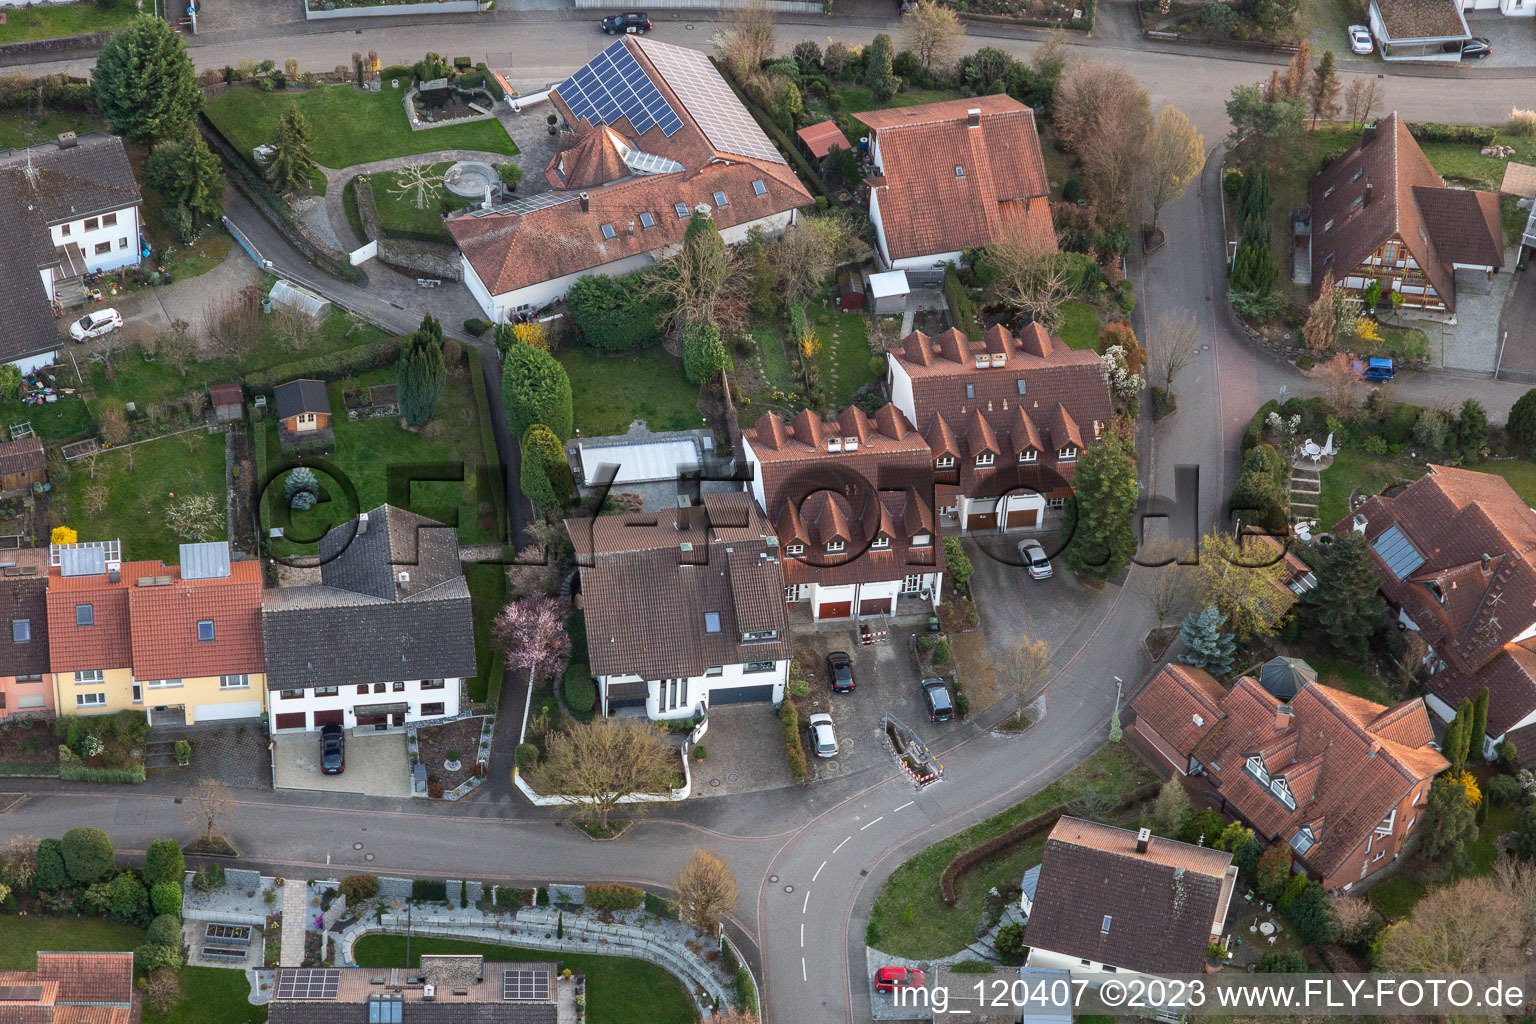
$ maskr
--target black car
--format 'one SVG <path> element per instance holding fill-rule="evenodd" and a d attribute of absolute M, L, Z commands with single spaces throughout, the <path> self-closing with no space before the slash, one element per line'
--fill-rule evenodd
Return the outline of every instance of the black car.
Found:
<path fill-rule="evenodd" d="M 604 32 L 611 35 L 623 33 L 632 34 L 639 34 L 649 32 L 652 28 L 651 20 L 646 12 L 635 12 L 631 11 L 604 18 L 601 24 Z"/>
<path fill-rule="evenodd" d="M 844 693 L 853 691 L 856 686 L 851 656 L 845 652 L 838 651 L 827 654 L 826 663 L 830 679 L 831 687 L 834 692 Z"/>
<path fill-rule="evenodd" d="M 341 725 L 330 724 L 322 727 L 320 733 L 321 755 L 321 770 L 323 774 L 332 775 L 342 774 L 345 768 L 344 753 L 344 735 Z"/>
<path fill-rule="evenodd" d="M 931 722 L 951 722 L 955 716 L 954 704 L 944 680 L 938 678 L 924 678 L 921 683 L 924 701 Z"/>
<path fill-rule="evenodd" d="M 1475 37 L 1464 41 L 1461 46 L 1461 55 L 1463 59 L 1481 59 L 1490 56 L 1493 51 L 1490 39 L 1482 37 Z"/>

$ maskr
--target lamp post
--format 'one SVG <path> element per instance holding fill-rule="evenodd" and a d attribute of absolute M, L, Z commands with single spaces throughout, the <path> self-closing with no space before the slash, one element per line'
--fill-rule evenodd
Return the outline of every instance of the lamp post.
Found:
<path fill-rule="evenodd" d="M 1115 715 L 1118 716 L 1118 714 L 1123 688 L 1123 680 L 1118 676 L 1113 676 L 1117 686 L 1117 693 L 1115 703 Z"/>

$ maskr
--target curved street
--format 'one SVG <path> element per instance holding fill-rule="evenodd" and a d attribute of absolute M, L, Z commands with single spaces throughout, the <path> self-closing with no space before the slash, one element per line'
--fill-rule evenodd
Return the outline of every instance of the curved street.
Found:
<path fill-rule="evenodd" d="M 450 804 L 312 795 L 288 799 L 259 789 L 241 791 L 233 840 L 251 862 L 289 871 L 469 874 L 494 881 L 597 880 L 669 885 L 693 845 L 711 848 L 729 861 L 744 895 L 732 922 L 757 949 L 766 1021 L 868 1020 L 862 927 L 879 885 L 901 861 L 932 842 L 1034 793 L 1104 743 L 1118 675 L 1125 680 L 1127 702 L 1152 668 L 1140 643 L 1153 615 L 1136 592 L 1139 577 L 1158 570 L 1134 566 L 1126 579 L 1105 587 L 1056 657 L 1047 715 L 1022 736 L 993 736 L 986 721 L 969 723 L 942 754 L 947 778 L 924 792 L 882 769 L 797 789 L 691 801 L 644 820 L 618 844 L 598 843 L 511 795 Z M 1203 131 L 1211 159 L 1197 186 L 1162 212 L 1168 245 L 1148 259 L 1133 261 L 1138 335 L 1164 311 L 1191 310 L 1203 329 L 1198 357 L 1177 380 L 1181 410 L 1155 427 L 1145 421 L 1141 448 L 1146 494 L 1173 498 L 1179 467 L 1199 467 L 1199 524 L 1209 526 L 1222 503 L 1242 428 L 1258 403 L 1279 393 L 1308 393 L 1310 383 L 1290 366 L 1252 349 L 1231 322 L 1225 296 L 1218 180 L 1226 98 L 1234 85 L 1262 80 L 1276 59 L 1149 47 L 1133 39 L 1074 40 L 1069 56 L 1110 58 L 1147 84 L 1154 110 L 1170 102 L 1185 110 Z M 155 782 L 131 789 L 13 780 L 5 788 L 30 797 L 4 816 L 5 832 L 47 836 L 84 823 L 106 828 L 123 851 L 141 851 L 152 837 L 186 834 L 176 791 Z M 425 35 L 422 25 L 347 27 L 299 23 L 225 38 L 215 30 L 195 41 L 192 52 L 201 66 L 222 66 L 244 56 L 298 57 L 304 65 L 333 66 L 354 50 L 377 49 L 385 64 L 419 58 Z M 558 80 L 606 41 L 590 25 L 499 12 L 485 21 L 453 18 L 431 23 L 431 48 L 444 52 L 507 51 L 537 60 L 514 71 L 516 81 Z M 1529 77 L 1390 74 L 1385 105 L 1420 121 L 1477 122 L 1500 120 L 1511 106 L 1529 101 Z M 1399 375 L 1396 397 L 1439 406 L 1476 395 L 1497 422 L 1526 387 L 1444 374 Z M 778 28 L 781 50 L 804 38 L 864 41 L 890 19 L 837 17 L 826 22 L 797 19 Z M 658 22 L 657 38 L 707 48 L 708 23 Z M 985 42 L 1024 55 L 1040 33 L 1012 33 Z M 81 70 L 87 60 L 34 66 L 34 70 Z M 1001 624 L 989 630 L 995 653 L 1008 645 Z M 989 626 L 997 610 L 981 607 Z"/>

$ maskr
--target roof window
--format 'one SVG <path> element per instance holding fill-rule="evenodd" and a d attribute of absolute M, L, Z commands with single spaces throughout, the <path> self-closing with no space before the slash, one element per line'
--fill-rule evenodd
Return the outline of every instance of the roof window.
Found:
<path fill-rule="evenodd" d="M 713 194 L 713 198 L 718 208 L 723 208 L 729 205 L 729 201 L 725 193 L 717 190 Z"/>
<path fill-rule="evenodd" d="M 760 196 L 765 195 L 767 190 L 765 183 L 761 178 L 753 181 L 752 186 L 755 195 Z"/>
<path fill-rule="evenodd" d="M 674 203 L 674 209 L 679 219 L 687 219 L 689 216 L 689 208 L 687 204 L 683 202 Z"/>
<path fill-rule="evenodd" d="M 963 166 L 958 164 L 954 166 L 955 177 L 958 179 L 965 177 Z"/>
<path fill-rule="evenodd" d="M 29 643 L 31 638 L 30 629 L 30 621 L 27 619 L 16 619 L 12 621 L 13 643 Z"/>
<path fill-rule="evenodd" d="M 705 627 L 707 633 L 719 633 L 721 629 L 720 613 L 716 612 L 705 612 Z"/>
<path fill-rule="evenodd" d="M 94 624 L 93 604 L 81 604 L 76 606 L 76 622 L 77 626 L 89 626 Z"/>
<path fill-rule="evenodd" d="M 612 240 L 616 238 L 616 233 L 612 223 L 605 223 L 601 225 L 601 232 L 605 240 Z"/>
<path fill-rule="evenodd" d="M 643 229 L 649 229 L 654 227 L 656 222 L 654 216 L 649 212 L 641 212 L 639 216 L 640 223 Z"/>
<path fill-rule="evenodd" d="M 1017 391 L 1018 395 L 1022 396 L 1026 395 L 1026 382 L 1024 378 L 1019 378 L 1016 383 L 1017 385 Z"/>
<path fill-rule="evenodd" d="M 213 620 L 200 620 L 197 624 L 197 634 L 199 642 L 209 642 L 215 640 L 215 629 Z"/>
<path fill-rule="evenodd" d="M 1107 935 L 1110 930 L 1112 922 L 1112 915 L 1104 915 L 1102 919 L 1101 928 L 1101 934 Z"/>
<path fill-rule="evenodd" d="M 1357 168 L 1351 178 L 1351 182 L 1360 180 L 1363 176 L 1363 168 Z"/>
<path fill-rule="evenodd" d="M 965 386 L 967 399 L 975 399 L 975 386 L 971 383 L 967 383 Z"/>

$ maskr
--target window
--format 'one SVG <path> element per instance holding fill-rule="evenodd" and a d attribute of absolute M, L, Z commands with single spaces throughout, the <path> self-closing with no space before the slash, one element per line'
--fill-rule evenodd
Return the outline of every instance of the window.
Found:
<path fill-rule="evenodd" d="M 392 692 L 404 692 L 406 685 L 404 681 L 396 681 L 392 683 Z"/>
<path fill-rule="evenodd" d="M 371 691 L 369 684 L 359 684 L 357 687 L 357 693 L 360 695 L 368 695 Z"/>
<path fill-rule="evenodd" d="M 1374 859 L 1378 861 L 1382 859 L 1385 855 L 1385 850 L 1377 850 Z"/>
<path fill-rule="evenodd" d="M 965 177 L 963 165 L 954 165 L 955 178 L 960 179 Z"/>
<path fill-rule="evenodd" d="M 1038 462 L 1039 452 L 1034 449 L 1027 449 L 1020 452 L 1018 461 L 1022 464 L 1032 464 Z"/>
<path fill-rule="evenodd" d="M 280 699 L 286 700 L 301 699 L 305 696 L 305 690 L 301 688 L 299 689 L 287 689 L 280 691 Z"/>
<path fill-rule="evenodd" d="M 19 675 L 14 678 L 18 684 L 33 683 L 41 683 L 44 677 L 40 674 L 31 674 L 29 675 Z"/>
<path fill-rule="evenodd" d="M 1375 833 L 1379 835 L 1390 835 L 1394 829 L 1396 809 L 1394 808 L 1374 829 Z"/>
<path fill-rule="evenodd" d="M 882 535 L 875 538 L 871 543 L 870 548 L 873 550 L 884 550 L 890 548 L 890 538 Z"/>
<path fill-rule="evenodd" d="M 935 469 L 946 469 L 953 468 L 956 460 L 953 456 L 948 455 L 944 455 L 938 457 L 935 461 Z"/>
<path fill-rule="evenodd" d="M 1324 232 L 1330 231 L 1335 222 L 1333 218 L 1329 218 L 1325 223 L 1323 227 Z"/>
<path fill-rule="evenodd" d="M 121 250 L 128 248 L 128 238 L 125 236 L 121 236 L 118 240 L 117 248 Z"/>
<path fill-rule="evenodd" d="M 965 386 L 966 399 L 970 400 L 975 398 L 975 391 L 974 384 L 968 383 Z"/>
<path fill-rule="evenodd" d="M 1066 446 L 1059 451 L 1058 461 L 1075 461 L 1078 455 L 1078 449 L 1074 446 Z"/>
<path fill-rule="evenodd" d="M 708 666 L 704 674 L 707 677 L 718 677 L 723 675 L 723 666 Z"/>
<path fill-rule="evenodd" d="M 386 692 L 387 684 L 382 682 L 373 684 L 373 694 L 381 694 Z"/>
<path fill-rule="evenodd" d="M 132 703 L 137 704 L 143 704 L 143 699 L 142 684 L 134 679 L 131 683 L 131 695 Z"/>
<path fill-rule="evenodd" d="M 925 578 L 923 574 L 912 574 L 904 576 L 902 588 L 902 593 L 916 593 L 922 590 Z"/>
<path fill-rule="evenodd" d="M 12 626 L 13 642 L 18 644 L 30 642 L 30 620 L 26 619 L 17 619 L 12 621 Z"/>
<path fill-rule="evenodd" d="M 314 690 L 314 696 L 318 697 L 335 696 L 339 695 L 339 687 L 335 686 L 317 687 Z"/>
<path fill-rule="evenodd" d="M 1323 264 L 1326 267 L 1330 265 L 1334 260 L 1336 254 L 1334 252 L 1330 252 L 1324 259 Z"/>
<path fill-rule="evenodd" d="M 1357 210 L 1363 207 L 1365 198 L 1363 194 L 1356 197 L 1351 203 L 1351 210 Z"/>
<path fill-rule="evenodd" d="M 846 544 L 841 540 L 832 540 L 827 543 L 826 550 L 829 554 L 842 552 Z"/>
<path fill-rule="evenodd" d="M 1054 509 L 1064 509 L 1065 505 L 1065 497 L 1054 497 L 1047 500 L 1048 507 Z"/>
<path fill-rule="evenodd" d="M 197 635 L 199 642 L 208 642 L 215 640 L 215 630 L 213 620 L 200 620 L 197 624 Z"/>
<path fill-rule="evenodd" d="M 1323 198 L 1325 199 L 1332 195 L 1335 190 L 1336 186 L 1331 185 L 1324 191 Z"/>
<path fill-rule="evenodd" d="M 640 212 L 639 219 L 642 229 L 650 229 L 654 227 L 656 222 L 654 216 L 649 212 Z"/>
<path fill-rule="evenodd" d="M 101 223 L 103 227 L 116 226 L 118 217 L 116 213 L 110 213 L 105 215 L 101 219 Z"/>
<path fill-rule="evenodd" d="M 988 452 L 981 452 L 976 455 L 974 464 L 978 467 L 990 466 L 994 464 L 995 457 L 994 453 Z"/>
<path fill-rule="evenodd" d="M 76 695 L 76 699 L 77 707 L 83 707 L 104 706 L 106 703 L 106 697 L 105 693 L 84 693 Z"/>
<path fill-rule="evenodd" d="M 754 674 L 773 671 L 775 667 L 775 663 L 771 661 L 766 661 L 762 662 L 750 662 L 745 665 L 743 671 L 746 674 Z"/>
<path fill-rule="evenodd" d="M 1357 168 L 1349 181 L 1354 182 L 1360 180 L 1363 176 L 1363 168 Z"/>
<path fill-rule="evenodd" d="M 154 689 L 179 688 L 183 686 L 183 680 L 178 677 L 173 679 L 151 680 L 146 683 L 147 688 Z"/>
<path fill-rule="evenodd" d="M 799 589 L 798 585 L 790 585 L 785 588 L 785 599 L 786 603 L 793 603 L 799 601 Z"/>
<path fill-rule="evenodd" d="M 110 253 L 112 247 L 110 241 L 104 241 L 95 244 L 94 249 L 94 253 L 98 255 Z"/>
<path fill-rule="evenodd" d="M 605 223 L 601 225 L 601 231 L 602 235 L 605 240 L 613 240 L 616 236 L 616 232 L 611 223 Z"/>
<path fill-rule="evenodd" d="M 705 612 L 705 627 L 707 633 L 719 633 L 721 630 L 721 620 L 720 613 L 716 612 Z"/>
<path fill-rule="evenodd" d="M 1294 796 L 1290 790 L 1288 783 L 1284 778 L 1277 778 L 1272 781 L 1270 787 L 1272 794 L 1290 809 L 1295 809 L 1296 803 Z"/>
<path fill-rule="evenodd" d="M 87 218 L 83 223 L 83 230 L 88 231 L 96 230 L 99 226 L 99 218 Z"/>
<path fill-rule="evenodd" d="M 1109 934 L 1112 922 L 1112 915 L 1104 915 L 1102 919 L 1101 928 L 1101 934 Z"/>
<path fill-rule="evenodd" d="M 248 674 L 237 674 L 233 675 L 220 675 L 220 690 L 233 689 L 245 689 L 249 688 L 250 683 Z"/>
<path fill-rule="evenodd" d="M 419 687 L 423 690 L 435 690 L 444 689 L 446 685 L 446 680 L 442 678 L 436 678 L 434 679 L 423 679 Z"/>
<path fill-rule="evenodd" d="M 76 685 L 100 684 L 104 682 L 104 670 L 86 670 L 74 672 L 74 681 Z"/>
<path fill-rule="evenodd" d="M 743 643 L 749 643 L 776 641 L 779 637 L 779 630 L 759 630 L 757 631 L 747 631 L 743 633 Z"/>
<path fill-rule="evenodd" d="M 440 702 L 422 704 L 420 710 L 421 717 L 430 717 L 443 716 L 445 713 L 445 704 Z"/>
<path fill-rule="evenodd" d="M 927 547 L 931 542 L 930 536 L 927 532 L 915 534 L 910 544 L 914 547 Z"/>
<path fill-rule="evenodd" d="M 1269 784 L 1269 776 L 1262 760 L 1259 756 L 1255 755 L 1247 759 L 1246 766 L 1252 775 L 1265 785 Z"/>
<path fill-rule="evenodd" d="M 67 224 L 60 225 L 60 231 L 61 237 L 68 237 L 71 233 L 71 225 Z"/>
<path fill-rule="evenodd" d="M 689 208 L 687 203 L 679 202 L 674 205 L 674 209 L 679 219 L 688 219 L 689 215 Z"/>
<path fill-rule="evenodd" d="M 790 555 L 799 555 L 804 553 L 804 545 L 799 543 L 787 544 L 785 548 L 786 553 Z"/>
<path fill-rule="evenodd" d="M 1022 396 L 1026 395 L 1027 392 L 1025 379 L 1019 378 L 1016 383 L 1018 395 Z"/>
<path fill-rule="evenodd" d="M 76 605 L 75 613 L 76 623 L 77 626 L 88 626 L 93 625 L 94 620 L 93 613 L 93 605 L 89 604 Z"/>
<path fill-rule="evenodd" d="M 724 208 L 730 204 L 726 195 L 723 191 L 716 191 L 712 194 L 717 208 Z"/>
<path fill-rule="evenodd" d="M 766 188 L 765 183 L 761 178 L 753 181 L 752 185 L 755 196 L 762 196 L 766 194 Z"/>

